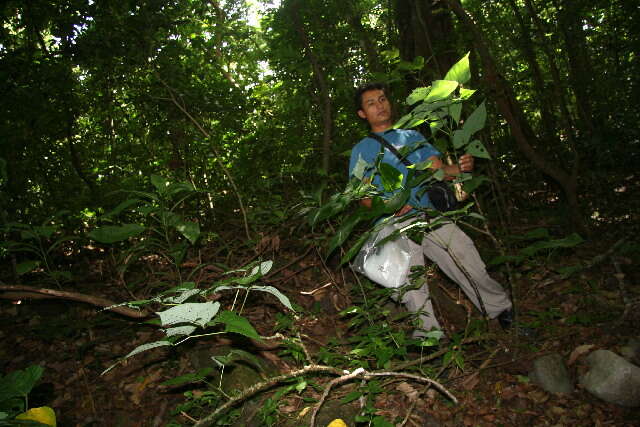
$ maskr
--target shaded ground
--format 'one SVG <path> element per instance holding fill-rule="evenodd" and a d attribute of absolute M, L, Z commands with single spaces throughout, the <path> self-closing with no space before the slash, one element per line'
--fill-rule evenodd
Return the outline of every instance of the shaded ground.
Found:
<path fill-rule="evenodd" d="M 537 330 L 536 339 L 503 334 L 492 321 L 486 328 L 454 286 L 435 271 L 429 273 L 430 285 L 436 294 L 440 315 L 452 338 L 466 330 L 473 342 L 460 345 L 456 340 L 430 349 L 399 345 L 385 369 L 394 370 L 405 365 L 405 372 L 436 379 L 459 399 L 457 406 L 435 390 L 401 377 L 380 380 L 381 391 L 371 394 L 371 405 L 380 415 L 408 426 L 612 425 L 619 426 L 640 425 L 640 411 L 605 403 L 578 388 L 569 396 L 553 395 L 530 383 L 528 373 L 534 358 L 554 351 L 563 355 L 566 361 L 577 347 L 586 344 L 615 351 L 633 337 L 638 337 L 640 305 L 629 306 L 640 297 L 638 244 L 630 240 L 622 254 L 618 251 L 596 265 L 565 278 L 558 274 L 559 267 L 590 262 L 614 246 L 616 239 L 603 238 L 574 249 L 543 254 L 512 270 L 521 321 Z M 177 347 L 152 350 L 132 358 L 104 376 L 99 374 L 138 345 L 164 338 L 157 328 L 78 303 L 55 300 L 24 300 L 19 304 L 0 299 L 0 359 L 4 373 L 38 363 L 46 369 L 42 380 L 30 397 L 30 406 L 49 405 L 56 410 L 60 426 L 140 426 L 187 425 L 211 412 L 220 402 L 210 397 L 213 406 L 206 405 L 210 388 L 203 383 L 179 386 L 161 385 L 165 381 L 198 370 L 198 355 L 204 351 L 204 363 L 211 363 L 207 352 L 215 348 L 239 348 L 261 358 L 267 366 L 260 379 L 302 368 L 304 355 L 301 347 L 272 344 L 257 345 L 231 334 L 195 339 Z M 363 295 L 350 273 L 325 265 L 313 247 L 289 239 L 286 232 L 265 235 L 261 248 L 263 258 L 277 260 L 272 275 L 266 279 L 304 309 L 303 315 L 286 329 L 281 307 L 271 295 L 251 295 L 243 313 L 263 336 L 271 335 L 278 324 L 287 333 L 297 329 L 311 360 L 326 365 L 331 359 L 326 352 L 341 352 L 341 360 L 368 360 L 366 356 L 348 354 L 361 341 L 361 329 L 348 329 L 351 317 L 338 314 Z M 253 413 L 272 404 L 280 411 L 265 411 L 251 422 L 242 420 L 235 425 L 301 425 L 300 415 L 313 405 L 311 398 L 319 399 L 331 376 L 310 376 L 317 386 L 274 399 L 275 388 L 258 395 Z M 72 290 L 123 301 L 131 298 L 102 259 L 93 257 L 86 263 L 85 284 Z M 160 273 L 165 267 L 148 258 L 128 279 L 139 283 L 133 291 L 138 299 L 155 294 L 158 283 L 148 272 Z M 384 316 L 393 325 L 395 315 L 402 316 L 402 311 L 390 305 L 369 307 L 377 322 Z M 332 390 L 330 399 L 347 398 L 361 383 L 348 382 Z M 202 270 L 197 280 L 201 286 L 222 277 L 218 268 Z M 410 366 L 406 364 L 439 351 L 450 354 L 454 361 L 447 364 L 441 356 Z M 224 257 L 213 249 L 209 253 L 216 254 L 203 262 L 225 262 Z M 568 367 L 575 376 L 583 368 L 579 359 Z M 493 273 L 503 282 L 508 281 L 505 269 Z M 223 305 L 232 303 L 233 295 L 223 296 Z M 375 354 L 370 354 L 371 370 L 375 370 Z M 409 330 L 406 319 L 395 324 Z M 478 333 L 470 333 L 472 324 L 479 324 Z"/>

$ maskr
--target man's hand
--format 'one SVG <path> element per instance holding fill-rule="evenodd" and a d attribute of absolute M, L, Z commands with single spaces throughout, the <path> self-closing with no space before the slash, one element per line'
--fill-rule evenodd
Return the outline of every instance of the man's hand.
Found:
<path fill-rule="evenodd" d="M 402 216 L 404 215 L 413 209 L 413 207 L 409 205 L 405 205 L 393 214 L 395 215 L 393 216 Z"/>
<path fill-rule="evenodd" d="M 474 168 L 474 157 L 470 154 L 465 154 L 461 156 L 460 157 L 458 163 L 459 168 L 460 172 L 472 172 Z"/>

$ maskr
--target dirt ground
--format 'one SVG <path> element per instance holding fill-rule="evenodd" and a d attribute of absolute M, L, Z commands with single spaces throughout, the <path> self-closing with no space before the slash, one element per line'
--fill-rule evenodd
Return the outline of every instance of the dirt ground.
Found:
<path fill-rule="evenodd" d="M 584 368 L 579 355 L 584 345 L 616 351 L 638 334 L 640 305 L 628 306 L 640 296 L 639 269 L 627 255 L 607 259 L 566 279 L 557 274 L 555 267 L 590 261 L 610 248 L 617 242 L 602 240 L 597 243 L 587 243 L 574 250 L 562 252 L 539 262 L 521 265 L 513 273 L 520 320 L 535 329 L 535 338 L 504 333 L 491 321 L 488 333 L 457 348 L 464 362 L 463 368 L 454 364 L 443 366 L 442 357 L 424 360 L 420 374 L 429 373 L 458 399 L 457 405 L 433 389 L 426 391 L 420 383 L 398 379 L 384 383 L 385 391 L 376 395 L 374 406 L 386 419 L 400 418 L 406 426 L 640 426 L 640 409 L 607 404 L 577 386 L 572 395 L 554 395 L 531 383 L 528 374 L 535 357 L 555 352 L 561 354 L 576 378 Z M 235 339 L 234 335 L 206 337 L 177 346 L 151 350 L 131 358 L 106 374 L 100 374 L 136 346 L 164 338 L 157 327 L 76 302 L 56 299 L 40 300 L 25 298 L 18 300 L 0 300 L 0 358 L 4 374 L 36 363 L 44 368 L 44 376 L 29 397 L 29 406 L 51 405 L 58 417 L 58 426 L 144 426 L 189 425 L 216 408 L 182 406 L 187 392 L 204 393 L 202 386 L 171 387 L 161 383 L 194 370 L 190 355 L 197 349 L 226 345 L 242 349 L 267 360 L 277 373 L 287 373 L 304 365 L 275 344 L 273 348 L 255 347 L 250 341 Z M 324 264 L 317 251 L 275 235 L 269 237 L 262 255 L 276 258 L 274 273 L 266 282 L 290 297 L 295 304 L 307 309 L 296 322 L 312 359 L 317 357 L 333 336 L 345 341 L 358 332 L 347 328 L 348 318 L 339 314 L 358 293 L 352 276 Z M 430 279 L 442 318 L 450 333 L 463 332 L 469 319 L 480 319 L 457 289 L 436 271 Z M 72 291 L 103 296 L 117 302 L 130 299 L 115 275 L 106 271 L 99 256 L 86 260 L 85 281 Z M 266 297 L 249 300 L 243 313 L 263 336 L 271 335 L 283 309 L 273 300 Z M 293 419 L 311 405 L 307 398 L 319 398 L 331 376 L 314 376 L 315 387 L 302 394 L 289 395 L 276 403 L 281 415 Z M 141 285 L 132 291 L 140 298 L 154 293 L 156 281 L 140 279 L 149 272 L 164 269 L 150 260 L 134 274 Z M 450 342 L 432 350 L 411 349 L 408 355 L 393 361 L 395 367 L 457 344 Z M 358 384 L 346 383 L 332 389 L 332 398 L 346 397 Z M 220 278 L 219 271 L 205 269 L 198 278 L 199 285 Z M 262 405 L 278 390 L 273 388 L 260 394 Z M 495 272 L 499 280 L 506 280 L 506 273 Z"/>

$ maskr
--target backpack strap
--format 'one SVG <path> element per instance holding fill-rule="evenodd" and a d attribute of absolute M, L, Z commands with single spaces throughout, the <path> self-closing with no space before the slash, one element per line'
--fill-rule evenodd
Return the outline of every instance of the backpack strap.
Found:
<path fill-rule="evenodd" d="M 400 152 L 383 137 L 371 131 L 368 136 L 376 140 L 391 152 L 398 157 L 399 160 L 406 166 L 412 166 L 413 164 L 400 154 Z"/>

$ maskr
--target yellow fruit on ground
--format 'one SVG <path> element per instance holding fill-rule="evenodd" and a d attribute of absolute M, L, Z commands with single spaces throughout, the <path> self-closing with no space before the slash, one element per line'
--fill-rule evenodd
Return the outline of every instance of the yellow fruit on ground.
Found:
<path fill-rule="evenodd" d="M 341 419 L 335 419 L 328 424 L 327 427 L 348 427 L 346 423 Z"/>
<path fill-rule="evenodd" d="M 33 408 L 17 416 L 16 419 L 21 420 L 28 420 L 35 421 L 54 427 L 56 427 L 56 419 L 55 414 L 52 408 L 45 406 L 43 407 Z"/>

